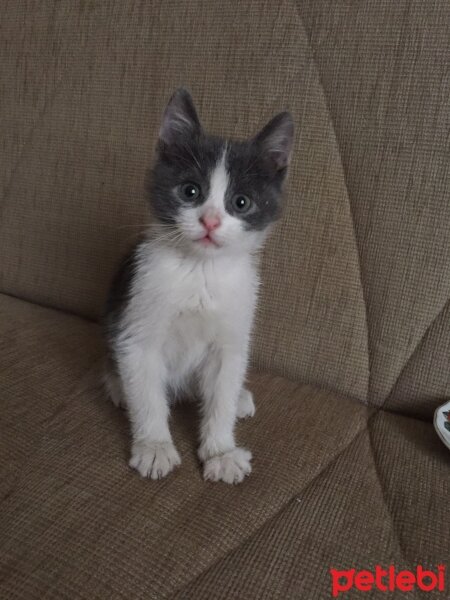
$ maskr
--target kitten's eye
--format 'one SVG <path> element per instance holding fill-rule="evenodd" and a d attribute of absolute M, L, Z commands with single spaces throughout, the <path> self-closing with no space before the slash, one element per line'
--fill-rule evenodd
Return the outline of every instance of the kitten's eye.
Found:
<path fill-rule="evenodd" d="M 243 213 L 247 212 L 250 208 L 252 204 L 251 200 L 246 196 L 241 194 L 237 194 L 239 195 L 234 196 L 232 200 L 232 205 L 234 210 L 239 213 Z"/>
<path fill-rule="evenodd" d="M 200 193 L 200 187 L 193 183 L 189 182 L 182 185 L 182 193 L 185 198 L 189 200 L 194 200 L 199 197 Z"/>

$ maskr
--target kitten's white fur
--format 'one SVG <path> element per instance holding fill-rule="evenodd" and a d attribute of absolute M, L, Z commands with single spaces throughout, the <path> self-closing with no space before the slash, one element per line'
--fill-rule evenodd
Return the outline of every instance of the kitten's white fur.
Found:
<path fill-rule="evenodd" d="M 234 218 L 225 211 L 224 198 L 228 183 L 224 154 L 211 175 L 209 197 L 201 206 L 186 208 L 178 221 L 182 235 L 175 244 L 164 239 L 149 239 L 140 249 L 131 297 L 125 313 L 117 340 L 119 380 L 113 376 L 107 382 L 113 401 L 117 404 L 125 401 L 131 423 L 133 441 L 130 465 L 142 475 L 156 479 L 164 476 L 180 463 L 180 458 L 173 444 L 168 424 L 169 416 L 168 387 L 177 393 L 189 388 L 194 375 L 202 403 L 199 456 L 204 465 L 204 479 L 238 484 L 251 470 L 251 452 L 235 447 L 234 426 L 237 417 L 253 416 L 255 410 L 251 393 L 243 387 L 247 364 L 249 341 L 258 284 L 254 252 L 262 243 L 266 234 L 243 230 L 242 220 Z M 223 221 L 213 235 L 220 247 L 204 247 L 193 241 L 205 234 L 198 217 L 213 210 Z"/>

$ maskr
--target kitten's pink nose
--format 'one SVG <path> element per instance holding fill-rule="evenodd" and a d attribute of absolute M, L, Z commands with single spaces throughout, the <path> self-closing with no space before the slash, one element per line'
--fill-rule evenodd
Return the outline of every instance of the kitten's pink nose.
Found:
<path fill-rule="evenodd" d="M 214 213 L 207 213 L 200 217 L 200 221 L 206 229 L 209 232 L 213 231 L 219 227 L 221 223 L 221 219 L 219 215 Z"/>

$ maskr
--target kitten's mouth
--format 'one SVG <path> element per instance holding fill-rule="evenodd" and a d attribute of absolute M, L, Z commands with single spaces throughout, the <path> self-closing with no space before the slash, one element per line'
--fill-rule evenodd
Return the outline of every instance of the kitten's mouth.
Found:
<path fill-rule="evenodd" d="M 197 238 L 195 241 L 202 245 L 206 247 L 211 246 L 219 247 L 219 244 L 209 235 L 211 234 L 207 234 L 200 238 Z"/>

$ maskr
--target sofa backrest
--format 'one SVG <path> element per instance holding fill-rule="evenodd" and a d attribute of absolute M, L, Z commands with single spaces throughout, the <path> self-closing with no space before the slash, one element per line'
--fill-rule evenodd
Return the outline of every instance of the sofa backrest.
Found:
<path fill-rule="evenodd" d="M 142 192 L 145 172 L 152 158 L 161 113 L 171 92 L 182 83 L 191 89 L 204 124 L 211 132 L 236 137 L 250 135 L 278 110 L 291 109 L 297 124 L 295 154 L 291 170 L 284 217 L 268 245 L 263 260 L 263 285 L 253 348 L 253 365 L 293 378 L 330 387 L 379 406 L 428 416 L 441 397 L 449 392 L 450 320 L 450 214 L 449 107 L 450 5 L 445 1 L 374 0 L 360 3 L 325 0 L 242 1 L 111 0 L 110 2 L 6 2 L 0 22 L 1 122 L 0 291 L 97 319 L 113 272 L 122 253 L 149 220 Z"/>

